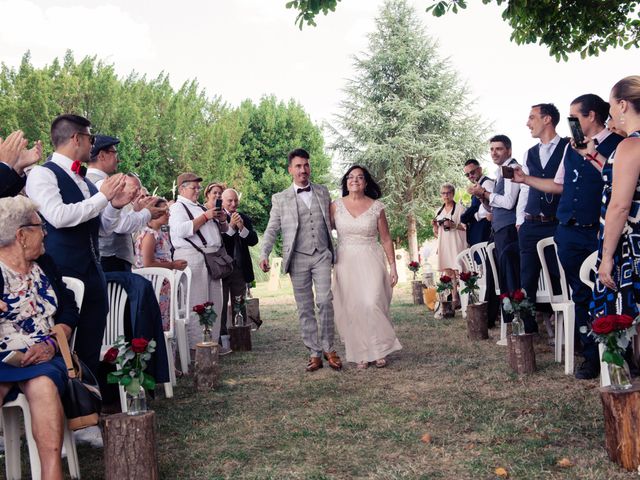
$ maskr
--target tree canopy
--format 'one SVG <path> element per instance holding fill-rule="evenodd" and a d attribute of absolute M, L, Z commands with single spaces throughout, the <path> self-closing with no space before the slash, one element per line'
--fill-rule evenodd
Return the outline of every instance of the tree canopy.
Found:
<path fill-rule="evenodd" d="M 461 83 L 448 61 L 439 57 L 435 41 L 428 37 L 414 10 L 403 0 L 387 0 L 376 20 L 376 30 L 370 34 L 368 51 L 355 59 L 356 77 L 347 83 L 346 100 L 342 102 L 337 128 L 333 129 L 335 140 L 331 147 L 340 152 L 345 162 L 363 164 L 379 180 L 384 193 L 394 238 L 407 238 L 412 258 L 417 259 L 417 232 L 420 227 L 429 230 L 436 206 L 440 204 L 438 187 L 445 182 L 455 182 L 460 179 L 464 161 L 480 153 L 484 147 L 487 133 L 484 125 L 472 110 L 465 85 Z"/>
<path fill-rule="evenodd" d="M 51 152 L 49 128 L 54 117 L 62 113 L 77 113 L 91 120 L 94 132 L 116 136 L 123 142 L 119 145 L 120 171 L 137 173 L 149 191 L 171 198 L 174 180 L 180 172 L 195 171 L 207 181 L 225 182 L 242 193 L 241 210 L 252 217 L 257 229 L 264 229 L 268 220 L 271 195 L 289 184 L 286 155 L 292 148 L 303 147 L 309 151 L 313 160 L 314 180 L 325 181 L 330 168 L 330 159 L 324 150 L 324 142 L 321 129 L 312 122 L 302 106 L 292 100 L 284 102 L 272 96 L 263 97 L 257 104 L 248 100 L 233 108 L 218 97 L 209 98 L 195 80 L 188 81 L 176 90 L 170 84 L 168 75 L 162 73 L 152 80 L 133 72 L 123 78 L 117 77 L 113 66 L 93 57 L 86 57 L 77 63 L 69 51 L 61 62 L 57 58 L 48 66 L 36 69 L 31 63 L 29 53 L 25 54 L 20 66 L 14 69 L 2 64 L 0 68 L 0 136 L 4 137 L 13 130 L 22 129 L 30 140 L 43 140 L 46 155 Z"/>
<path fill-rule="evenodd" d="M 637 48 L 640 43 L 640 16 L 638 12 L 639 0 L 549 0 L 539 1 L 517 0 L 482 0 L 482 4 L 506 5 L 501 17 L 514 29 L 510 39 L 518 44 L 538 43 L 548 48 L 550 54 L 558 60 L 568 60 L 569 53 L 579 53 L 582 57 L 595 56 L 611 47 Z M 295 0 L 287 3 L 287 8 L 293 8 L 299 11 L 296 21 L 301 29 L 304 24 L 315 25 L 315 17 L 321 13 L 327 14 L 331 11 L 335 11 L 338 0 Z M 432 3 L 425 9 L 440 17 L 449 12 L 457 13 L 467 7 L 468 0 L 424 0 Z"/>

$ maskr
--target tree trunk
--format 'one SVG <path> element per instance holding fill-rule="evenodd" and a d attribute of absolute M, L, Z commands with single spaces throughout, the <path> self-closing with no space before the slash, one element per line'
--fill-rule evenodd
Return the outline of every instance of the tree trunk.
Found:
<path fill-rule="evenodd" d="M 217 384 L 219 377 L 218 352 L 219 344 L 205 344 L 197 343 L 196 348 L 194 375 L 194 385 L 197 391 L 202 392 L 213 390 Z"/>
<path fill-rule="evenodd" d="M 417 280 L 412 280 L 412 289 L 413 303 L 416 305 L 420 305 L 424 304 L 423 290 L 423 286 L 421 281 Z"/>
<path fill-rule="evenodd" d="M 489 338 L 488 332 L 487 311 L 487 303 L 484 302 L 479 304 L 471 304 L 467 306 L 467 326 L 468 338 L 471 340 L 483 340 Z"/>
<path fill-rule="evenodd" d="M 418 247 L 417 234 L 417 226 L 415 216 L 410 212 L 407 217 L 407 235 L 409 254 L 411 261 L 419 261 Z"/>
<path fill-rule="evenodd" d="M 533 373 L 537 370 L 535 356 L 535 351 L 533 345 L 534 334 L 526 334 L 522 335 L 507 335 L 508 349 L 508 362 L 514 372 L 518 374 L 528 374 Z"/>
<path fill-rule="evenodd" d="M 103 418 L 104 461 L 105 465 L 105 480 L 155 480 L 159 478 L 158 471 L 156 448 L 155 414 L 152 410 L 139 415 L 115 414 Z"/>
<path fill-rule="evenodd" d="M 230 337 L 230 344 L 231 350 L 236 351 L 252 351 L 251 334 L 251 328 L 250 324 L 245 326 L 239 326 L 229 327 L 228 330 Z"/>
<path fill-rule="evenodd" d="M 604 412 L 605 430 L 605 447 L 610 459 L 629 471 L 636 471 L 640 465 L 640 437 L 638 433 L 640 429 L 640 384 L 635 384 L 630 390 L 614 390 L 610 387 L 600 387 L 600 394 Z"/>

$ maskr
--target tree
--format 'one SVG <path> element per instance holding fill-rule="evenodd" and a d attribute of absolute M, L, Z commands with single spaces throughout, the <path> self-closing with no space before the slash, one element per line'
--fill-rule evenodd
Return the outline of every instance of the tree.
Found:
<path fill-rule="evenodd" d="M 568 60 L 569 53 L 580 53 L 581 57 L 595 56 L 611 47 L 621 46 L 627 49 L 640 46 L 640 20 L 637 13 L 639 0 L 558 0 L 554 1 L 500 0 L 482 0 L 483 4 L 495 3 L 499 5 L 507 4 L 501 16 L 513 29 L 511 40 L 519 44 L 539 43 L 548 47 L 550 55 L 555 56 L 556 60 Z M 289 1 L 286 8 L 296 8 L 299 12 L 296 21 L 301 29 L 305 22 L 310 25 L 315 25 L 315 17 L 321 12 L 326 15 L 329 11 L 335 11 L 337 0 Z M 433 4 L 426 9 L 439 17 L 450 11 L 456 13 L 466 8 L 468 0 L 430 0 Z"/>
<path fill-rule="evenodd" d="M 465 86 L 461 84 L 448 62 L 438 57 L 435 41 L 427 36 L 413 9 L 403 0 L 387 0 L 376 22 L 376 30 L 370 35 L 369 50 L 363 57 L 355 59 L 356 77 L 348 82 L 345 101 L 341 104 L 342 113 L 338 117 L 339 127 L 332 129 L 336 139 L 332 146 L 339 152 L 347 163 L 363 163 L 380 182 L 385 194 L 385 201 L 394 233 L 407 239 L 412 260 L 418 258 L 417 230 L 420 225 L 428 226 L 439 203 L 438 194 L 442 182 L 460 179 L 462 166 L 465 160 L 480 153 L 486 140 L 486 129 L 477 116 L 472 113 Z"/>

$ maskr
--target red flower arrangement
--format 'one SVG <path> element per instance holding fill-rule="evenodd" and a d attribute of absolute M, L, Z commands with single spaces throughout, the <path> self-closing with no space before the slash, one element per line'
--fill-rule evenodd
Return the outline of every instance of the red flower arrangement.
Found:
<path fill-rule="evenodd" d="M 104 355 L 103 360 L 109 363 L 114 363 L 117 367 L 117 371 L 108 373 L 107 378 L 107 382 L 111 384 L 117 383 L 123 386 L 128 393 L 135 396 L 139 394 L 141 387 L 148 390 L 153 390 L 155 387 L 155 381 L 153 377 L 145 372 L 147 364 L 155 350 L 156 344 L 155 340 L 147 340 L 143 338 L 133 338 L 130 346 L 123 335 L 117 338 L 116 342 Z"/>
<path fill-rule="evenodd" d="M 217 315 L 214 309 L 214 303 L 208 301 L 203 304 L 196 305 L 191 309 L 199 316 L 199 323 L 203 326 L 208 327 L 212 327 L 217 317 Z"/>
<path fill-rule="evenodd" d="M 505 312 L 510 313 L 520 313 L 523 311 L 528 311 L 533 314 L 535 310 L 534 304 L 527 298 L 526 291 L 523 289 L 518 289 L 510 293 L 502 293 L 499 297 L 500 301 L 503 306 Z"/>
<path fill-rule="evenodd" d="M 604 344 L 604 351 L 602 357 L 602 361 L 615 364 L 621 367 L 625 364 L 623 355 L 629 344 L 632 338 L 636 333 L 636 329 L 639 319 L 626 315 L 611 314 L 596 319 L 592 322 L 590 335 L 594 337 L 598 342 Z M 586 327 L 582 327 L 581 332 L 586 334 Z"/>
<path fill-rule="evenodd" d="M 420 268 L 420 266 L 419 262 L 415 261 L 411 261 L 407 266 L 410 271 L 413 272 L 413 280 L 416 280 L 416 275 Z"/>
<path fill-rule="evenodd" d="M 452 290 L 453 288 L 452 278 L 446 275 L 442 275 L 439 280 L 439 282 L 437 285 L 437 293 L 441 293 Z"/>
<path fill-rule="evenodd" d="M 468 293 L 472 304 L 478 303 L 477 290 L 479 289 L 479 285 L 477 283 L 479 276 L 476 272 L 461 272 L 460 275 L 460 279 L 464 284 L 464 288 L 461 289 L 461 293 Z"/>

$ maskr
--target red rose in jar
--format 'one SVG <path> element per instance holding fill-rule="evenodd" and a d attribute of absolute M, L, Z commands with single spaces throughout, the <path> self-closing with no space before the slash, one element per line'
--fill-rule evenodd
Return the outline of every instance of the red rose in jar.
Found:
<path fill-rule="evenodd" d="M 206 308 L 207 307 L 211 307 L 215 304 L 212 302 L 208 301 L 204 303 L 204 307 Z"/>
<path fill-rule="evenodd" d="M 143 353 L 146 349 L 147 346 L 149 342 L 146 339 L 142 338 L 134 338 L 131 342 L 131 347 L 133 352 L 136 353 Z"/>
<path fill-rule="evenodd" d="M 507 293 L 502 293 L 501 295 L 500 293 L 499 300 L 501 301 L 505 299 L 505 298 L 509 298 L 509 294 Z"/>
<path fill-rule="evenodd" d="M 633 323 L 634 320 L 632 316 L 626 315 L 617 315 L 613 316 L 611 317 L 615 317 L 615 329 L 619 330 L 623 330 L 631 327 Z"/>
<path fill-rule="evenodd" d="M 471 279 L 472 275 L 472 273 L 470 272 L 463 272 L 461 273 L 460 274 L 460 279 L 465 282 L 466 282 Z"/>
<path fill-rule="evenodd" d="M 111 347 L 105 354 L 102 360 L 108 363 L 113 363 L 117 359 L 118 353 L 118 349 L 114 347 Z"/>
<path fill-rule="evenodd" d="M 522 302 L 526 297 L 524 292 L 520 289 L 519 289 L 512 293 L 512 299 L 517 302 Z"/>
<path fill-rule="evenodd" d="M 612 332 L 615 328 L 615 316 L 609 315 L 610 316 L 601 317 L 593 321 L 592 325 L 592 329 L 594 333 L 599 334 L 607 334 Z"/>
<path fill-rule="evenodd" d="M 451 281 L 451 277 L 444 275 L 440 278 L 440 282 L 445 283 L 450 283 Z"/>
<path fill-rule="evenodd" d="M 199 305 L 197 305 L 192 308 L 193 311 L 198 314 L 203 314 L 205 311 L 205 306 L 201 304 Z"/>

